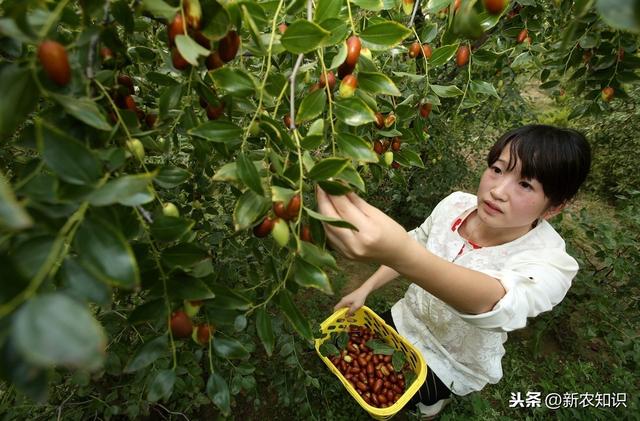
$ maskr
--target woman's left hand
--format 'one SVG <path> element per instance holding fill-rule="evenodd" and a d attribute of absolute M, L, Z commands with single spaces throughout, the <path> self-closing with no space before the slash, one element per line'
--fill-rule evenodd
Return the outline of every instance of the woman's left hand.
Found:
<path fill-rule="evenodd" d="M 355 226 L 359 231 L 334 226 L 324 223 L 325 231 L 330 243 L 348 258 L 358 260 L 373 261 L 390 267 L 394 266 L 407 244 L 412 241 L 404 228 L 381 211 L 368 203 L 354 193 L 341 196 L 330 196 L 318 186 L 316 192 L 319 212 L 323 215 L 344 220 Z"/>

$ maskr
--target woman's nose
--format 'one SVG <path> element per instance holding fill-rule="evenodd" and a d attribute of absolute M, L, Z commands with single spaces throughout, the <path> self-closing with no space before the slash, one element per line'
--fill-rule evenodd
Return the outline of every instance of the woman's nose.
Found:
<path fill-rule="evenodd" d="M 508 182 L 505 180 L 503 180 L 499 182 L 490 190 L 491 197 L 495 200 L 503 201 L 507 199 Z"/>

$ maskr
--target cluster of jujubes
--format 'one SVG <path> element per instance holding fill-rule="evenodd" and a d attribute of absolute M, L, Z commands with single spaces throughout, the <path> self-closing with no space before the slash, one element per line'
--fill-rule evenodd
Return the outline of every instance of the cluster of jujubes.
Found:
<path fill-rule="evenodd" d="M 185 300 L 183 309 L 176 310 L 171 314 L 170 325 L 171 333 L 174 338 L 179 339 L 191 337 L 197 343 L 201 345 L 207 345 L 212 338 L 216 330 L 216 326 L 208 323 L 200 323 L 194 324 L 192 319 L 198 315 L 203 304 L 202 300 L 191 301 Z"/>
<path fill-rule="evenodd" d="M 240 35 L 235 30 L 231 30 L 221 39 L 217 43 L 217 49 L 213 49 L 213 45 L 210 39 L 205 36 L 200 30 L 200 22 L 202 15 L 202 10 L 199 0 L 187 0 L 183 2 L 183 11 L 176 14 L 167 27 L 169 46 L 171 48 L 172 62 L 173 66 L 180 71 L 189 68 L 190 64 L 181 54 L 176 45 L 175 40 L 178 35 L 188 35 L 201 46 L 211 51 L 204 62 L 208 70 L 212 70 L 221 67 L 235 58 L 239 50 L 241 43 Z"/>
<path fill-rule="evenodd" d="M 286 205 L 283 201 L 275 201 L 272 205 L 272 215 L 268 215 L 257 225 L 253 228 L 253 232 L 256 237 L 263 238 L 270 234 L 278 244 L 282 247 L 286 246 L 289 242 L 290 234 L 287 221 L 296 221 L 299 217 L 301 206 L 301 195 L 295 194 Z M 300 229 L 300 240 L 312 243 L 313 240 L 309 226 L 305 224 L 301 224 Z"/>
<path fill-rule="evenodd" d="M 341 350 L 339 355 L 330 357 L 330 361 L 342 374 L 367 404 L 380 408 L 389 407 L 399 400 L 405 391 L 405 375 L 400 371 L 396 371 L 392 363 L 392 355 L 377 354 L 365 344 L 371 340 L 380 340 L 379 336 L 366 326 L 351 326 L 349 330 L 349 339 L 345 349 Z"/>

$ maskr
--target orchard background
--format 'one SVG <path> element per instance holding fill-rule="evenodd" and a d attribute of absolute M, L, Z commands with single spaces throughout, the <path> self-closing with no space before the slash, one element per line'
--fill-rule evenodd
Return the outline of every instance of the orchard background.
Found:
<path fill-rule="evenodd" d="M 0 1 L 0 385 L 1 419 L 368 419 L 316 355 L 311 342 L 339 297 L 365 280 L 375 267 L 347 261 L 326 249 L 321 223 L 349 226 L 316 214 L 313 191 L 318 184 L 335 195 L 354 190 L 410 229 L 422 222 L 436 203 L 454 189 L 474 190 L 489 145 L 506 129 L 538 121 L 584 130 L 593 145 L 594 163 L 585 190 L 564 216 L 553 221 L 582 267 L 566 299 L 550 313 L 539 316 L 507 341 L 503 380 L 479 393 L 457 398 L 442 419 L 637 419 L 639 411 L 640 331 L 639 287 L 640 174 L 637 170 L 640 118 L 638 107 L 640 0 L 515 1 L 383 0 L 251 1 L 217 0 Z M 508 408 L 511 392 L 627 393 L 626 408 Z M 371 295 L 368 304 L 380 313 L 403 295 L 404 280 Z M 416 415 L 407 407 L 396 418 L 413 419 Z"/>

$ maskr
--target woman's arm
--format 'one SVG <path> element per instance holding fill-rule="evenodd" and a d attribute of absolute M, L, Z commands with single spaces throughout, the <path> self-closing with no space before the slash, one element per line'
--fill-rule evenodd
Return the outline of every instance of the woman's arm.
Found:
<path fill-rule="evenodd" d="M 357 309 L 363 306 L 369 294 L 383 286 L 399 276 L 399 273 L 392 269 L 386 266 L 380 266 L 380 268 L 372 275 L 357 289 L 343 297 L 334 307 L 334 311 L 344 307 L 349 307 L 349 314 L 353 314 Z"/>
<path fill-rule="evenodd" d="M 317 194 L 319 211 L 325 215 L 347 220 L 359 229 L 357 231 L 325 225 L 326 236 L 332 244 L 348 257 L 357 260 L 374 261 L 387 266 L 410 280 L 462 313 L 477 314 L 489 311 L 505 294 L 505 290 L 498 280 L 481 272 L 465 268 L 447 261 L 435 255 L 409 236 L 405 229 L 378 209 L 370 205 L 353 193 L 343 196 L 329 196 L 319 188 Z"/>
<path fill-rule="evenodd" d="M 490 311 L 506 292 L 501 283 L 496 279 L 483 273 L 457 265 L 435 255 L 412 239 L 397 255 L 397 260 L 393 267 L 401 274 L 460 312 L 470 314 L 480 314 Z"/>

